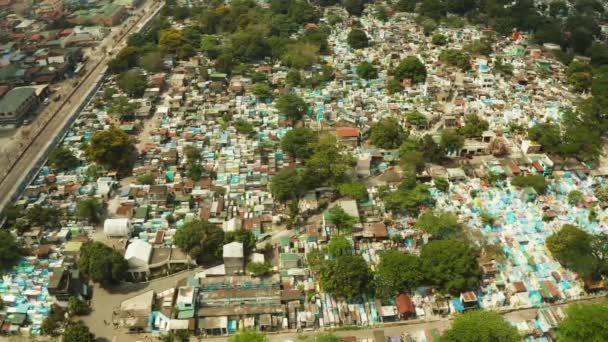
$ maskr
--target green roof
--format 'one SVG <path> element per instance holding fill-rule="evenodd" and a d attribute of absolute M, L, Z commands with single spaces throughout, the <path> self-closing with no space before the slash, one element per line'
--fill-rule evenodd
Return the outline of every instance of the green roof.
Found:
<path fill-rule="evenodd" d="M 22 88 L 16 88 L 7 93 L 0 101 L 0 113 L 13 113 L 26 101 L 33 95 L 35 96 L 35 89 L 28 87 Z"/>
<path fill-rule="evenodd" d="M 299 260 L 299 256 L 297 254 L 291 253 L 283 253 L 281 254 L 280 255 L 280 260 L 283 261 L 297 261 Z"/>

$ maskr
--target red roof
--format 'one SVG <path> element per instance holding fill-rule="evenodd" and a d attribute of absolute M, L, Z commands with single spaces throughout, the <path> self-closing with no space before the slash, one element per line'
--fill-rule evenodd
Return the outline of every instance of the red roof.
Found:
<path fill-rule="evenodd" d="M 358 137 L 359 135 L 359 129 L 354 127 L 339 127 L 341 128 L 336 128 L 336 133 L 339 137 L 343 138 L 352 137 Z"/>
<path fill-rule="evenodd" d="M 397 296 L 396 301 L 397 308 L 399 312 L 401 315 L 406 314 L 414 314 L 415 312 L 415 308 L 413 303 L 409 295 L 405 294 L 401 294 Z"/>
<path fill-rule="evenodd" d="M 257 69 L 260 71 L 271 71 L 272 69 L 272 67 L 267 65 L 263 66 L 259 66 Z"/>
<path fill-rule="evenodd" d="M 508 166 L 512 172 L 512 173 L 517 174 L 521 173 L 521 170 L 516 164 L 512 163 L 507 163 Z"/>
<path fill-rule="evenodd" d="M 534 161 L 532 164 L 536 169 L 539 172 L 543 172 L 544 170 L 544 169 L 540 164 L 538 161 Z"/>
<path fill-rule="evenodd" d="M 59 35 L 63 36 L 67 36 L 71 34 L 73 31 L 73 29 L 71 28 L 67 28 L 62 30 L 59 32 Z"/>

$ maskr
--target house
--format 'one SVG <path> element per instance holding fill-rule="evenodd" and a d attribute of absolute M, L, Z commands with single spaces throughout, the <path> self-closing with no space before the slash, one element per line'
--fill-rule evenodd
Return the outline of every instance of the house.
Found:
<path fill-rule="evenodd" d="M 37 14 L 39 15 L 50 12 L 59 12 L 63 11 L 63 4 L 64 0 L 44 0 L 38 5 Z"/>
<path fill-rule="evenodd" d="M 127 238 L 131 236 L 132 230 L 131 224 L 129 219 L 125 218 L 119 218 L 115 219 L 106 219 L 104 222 L 104 233 L 106 237 L 115 238 Z"/>
<path fill-rule="evenodd" d="M 21 87 L 19 88 L 15 88 L 9 91 L 0 101 L 0 125 L 9 128 L 14 128 L 20 125 L 25 117 L 27 115 L 33 112 L 39 101 L 34 88 L 30 87 Z"/>
<path fill-rule="evenodd" d="M 397 309 L 399 316 L 403 319 L 408 319 L 413 317 L 416 313 L 414 304 L 410 296 L 402 293 L 396 297 L 396 303 Z"/>
<path fill-rule="evenodd" d="M 244 256 L 243 243 L 234 241 L 230 243 L 223 246 L 223 258 L 225 266 L 225 271 L 227 275 L 240 274 L 244 272 Z"/>
<path fill-rule="evenodd" d="M 147 279 L 150 272 L 149 265 L 151 259 L 152 251 L 152 245 L 140 239 L 134 241 L 128 245 L 124 257 L 127 261 L 129 266 L 128 272 L 134 280 L 138 280 Z"/>
<path fill-rule="evenodd" d="M 280 268 L 284 270 L 293 268 L 297 268 L 299 265 L 299 261 L 300 259 L 298 255 L 294 253 L 281 253 L 280 256 Z"/>
<path fill-rule="evenodd" d="M 138 332 L 147 331 L 149 324 L 150 314 L 152 313 L 154 301 L 154 291 L 151 290 L 122 302 L 115 318 L 119 326 L 127 329 L 131 332 Z"/>
<path fill-rule="evenodd" d="M 335 130 L 336 134 L 341 141 L 343 143 L 348 146 L 349 146 L 353 147 L 358 145 L 359 138 L 360 136 L 360 132 L 358 128 L 354 127 L 340 127 Z"/>
<path fill-rule="evenodd" d="M 64 301 L 68 300 L 71 294 L 71 273 L 63 267 L 52 268 L 52 274 L 49 280 L 48 289 L 49 294 L 55 297 L 57 300 Z"/>

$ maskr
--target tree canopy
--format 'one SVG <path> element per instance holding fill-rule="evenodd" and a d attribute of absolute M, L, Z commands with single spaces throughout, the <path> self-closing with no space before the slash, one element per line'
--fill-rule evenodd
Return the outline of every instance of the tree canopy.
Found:
<path fill-rule="evenodd" d="M 267 342 L 268 340 L 266 336 L 261 332 L 259 332 L 255 330 L 248 329 L 239 332 L 229 337 L 228 341 L 231 342 Z"/>
<path fill-rule="evenodd" d="M 489 129 L 489 124 L 487 121 L 480 118 L 476 115 L 473 115 L 465 118 L 465 125 L 458 132 L 468 138 L 481 137 L 483 132 Z"/>
<path fill-rule="evenodd" d="M 353 231 L 353 226 L 358 222 L 358 218 L 352 216 L 347 213 L 343 210 L 341 206 L 335 205 L 327 211 L 326 217 L 336 228 L 340 232 L 345 233 L 349 233 Z"/>
<path fill-rule="evenodd" d="M 353 245 L 346 237 L 342 235 L 338 235 L 331 238 L 330 242 L 329 242 L 327 250 L 330 255 L 336 258 L 342 256 L 349 255 L 353 255 Z"/>
<path fill-rule="evenodd" d="M 7 229 L 2 229 L 0 232 L 0 241 L 2 241 L 2 244 L 0 244 L 0 270 L 3 271 L 9 270 L 11 268 L 19 261 L 22 256 L 22 251 L 20 245 L 16 240 L 14 236 Z"/>
<path fill-rule="evenodd" d="M 605 234 L 593 235 L 574 225 L 566 224 L 556 233 L 550 236 L 546 240 L 547 247 L 555 258 L 563 265 L 571 270 L 580 274 L 584 277 L 596 279 L 608 271 L 608 260 L 605 259 L 606 252 L 608 252 L 608 238 Z"/>
<path fill-rule="evenodd" d="M 372 126 L 370 139 L 373 144 L 381 148 L 388 149 L 394 149 L 398 148 L 407 137 L 407 133 L 398 121 L 394 119 L 387 119 L 382 121 L 381 121 Z"/>
<path fill-rule="evenodd" d="M 380 262 L 375 273 L 375 283 L 376 295 L 380 298 L 387 299 L 394 296 L 402 291 L 405 291 L 420 285 L 424 279 L 421 267 L 421 260 L 415 255 L 394 250 L 388 250 L 380 253 Z"/>
<path fill-rule="evenodd" d="M 81 320 L 77 322 L 72 322 L 67 325 L 63 333 L 63 341 L 68 342 L 95 342 L 95 335 L 91 333 L 89 329 Z"/>
<path fill-rule="evenodd" d="M 557 331 L 559 341 L 569 342 L 588 341 L 604 341 L 608 340 L 608 305 L 605 301 L 601 303 L 587 304 L 571 304 L 565 311 L 566 317 L 559 325 Z"/>
<path fill-rule="evenodd" d="M 372 292 L 372 283 L 373 277 L 372 273 L 364 259 L 359 255 L 346 255 L 324 262 L 321 268 L 320 277 L 321 286 L 324 290 L 338 298 L 353 299 Z"/>
<path fill-rule="evenodd" d="M 117 127 L 111 126 L 108 130 L 98 131 L 93 135 L 86 151 L 89 158 L 99 164 L 107 166 L 111 169 L 115 169 L 124 172 L 130 171 L 135 153 L 135 148 L 133 140 L 129 135 Z"/>
<path fill-rule="evenodd" d="M 293 158 L 303 160 L 308 159 L 314 152 L 313 145 L 317 139 L 317 134 L 312 129 L 303 127 L 298 127 L 287 132 L 283 137 L 281 141 L 281 148 Z"/>
<path fill-rule="evenodd" d="M 518 332 L 517 328 L 509 323 L 497 312 L 482 310 L 478 311 L 468 311 L 455 317 L 451 327 L 445 331 L 441 337 L 441 341 L 455 342 L 470 341 L 490 341 L 513 342 L 521 341 L 521 337 Z"/>
<path fill-rule="evenodd" d="M 274 198 L 280 202 L 284 202 L 296 199 L 300 197 L 303 191 L 302 176 L 296 169 L 284 168 L 271 178 L 270 190 Z"/>
<path fill-rule="evenodd" d="M 220 259 L 224 240 L 224 230 L 206 220 L 193 220 L 185 223 L 181 228 L 179 228 L 174 236 L 174 240 L 175 245 L 194 258 L 198 261 L 203 263 L 212 262 Z"/>
<path fill-rule="evenodd" d="M 103 207 L 103 205 L 97 198 L 91 197 L 78 201 L 75 213 L 78 218 L 86 220 L 91 223 L 96 224 L 100 223 Z"/>
<path fill-rule="evenodd" d="M 50 164 L 56 169 L 60 171 L 68 171 L 73 169 L 77 167 L 80 163 L 79 159 L 75 156 L 69 148 L 61 146 L 56 149 L 52 151 L 49 155 L 48 159 Z"/>
<path fill-rule="evenodd" d="M 463 226 L 459 223 L 456 215 L 450 212 L 436 211 L 429 210 L 423 213 L 416 222 L 416 228 L 430 234 L 436 239 L 443 239 L 458 238 L 462 236 L 463 232 Z"/>
<path fill-rule="evenodd" d="M 147 78 L 140 70 L 133 69 L 126 72 L 120 75 L 118 79 L 118 87 L 131 97 L 135 97 L 137 98 L 143 96 L 144 92 L 148 85 Z"/>
<path fill-rule="evenodd" d="M 128 265 L 122 254 L 100 242 L 90 242 L 82 246 L 79 263 L 79 267 L 81 272 L 95 282 L 99 283 L 104 286 L 115 284 L 125 279 L 127 275 Z"/>
<path fill-rule="evenodd" d="M 364 61 L 358 65 L 356 70 L 357 74 L 360 78 L 368 80 L 377 78 L 378 76 L 378 72 L 376 68 L 375 68 L 373 64 L 366 61 Z"/>
<path fill-rule="evenodd" d="M 533 175 L 529 176 L 516 176 L 511 179 L 511 184 L 517 187 L 523 188 L 527 187 L 531 187 L 539 194 L 544 194 L 548 188 L 548 184 L 544 176 L 540 175 Z"/>
<path fill-rule="evenodd" d="M 299 121 L 306 113 L 308 109 L 308 105 L 302 98 L 295 94 L 284 94 L 277 100 L 275 105 L 279 112 L 286 115 L 290 119 L 295 121 Z"/>
<path fill-rule="evenodd" d="M 369 43 L 367 35 L 364 31 L 357 29 L 352 29 L 349 33 L 347 38 L 347 42 L 350 46 L 351 48 L 355 49 L 359 49 L 367 47 Z"/>
<path fill-rule="evenodd" d="M 400 62 L 396 68 L 393 72 L 394 77 L 398 80 L 410 79 L 414 83 L 421 83 L 425 82 L 427 76 L 427 72 L 426 68 L 422 62 L 416 57 L 410 56 L 400 61 Z"/>
<path fill-rule="evenodd" d="M 362 182 L 350 182 L 344 183 L 339 185 L 338 188 L 340 195 L 349 197 L 359 201 L 363 201 L 368 199 L 368 193 L 366 184 Z"/>
<path fill-rule="evenodd" d="M 422 248 L 421 254 L 422 266 L 426 281 L 439 289 L 440 291 L 454 295 L 458 295 L 462 292 L 472 290 L 478 288 L 482 273 L 478 261 L 478 251 L 464 241 L 451 239 L 444 240 L 435 240 L 430 242 Z"/>

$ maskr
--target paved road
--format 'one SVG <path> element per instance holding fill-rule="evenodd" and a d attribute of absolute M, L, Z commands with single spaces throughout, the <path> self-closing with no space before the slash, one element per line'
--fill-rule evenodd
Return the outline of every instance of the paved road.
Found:
<path fill-rule="evenodd" d="M 67 92 L 74 91 L 69 95 L 61 97 L 63 102 L 56 105 L 52 103 L 50 106 L 58 106 L 58 110 L 54 112 L 44 111 L 35 124 L 40 133 L 31 137 L 32 141 L 30 145 L 25 145 L 10 156 L 10 162 L 14 163 L 8 173 L 0 182 L 0 211 L 8 204 L 24 179 L 42 156 L 52 142 L 95 86 L 105 72 L 107 62 L 111 57 L 106 54 L 99 53 L 98 57 L 89 59 L 86 69 L 91 71 L 74 87 L 69 84 Z M 111 51 L 117 52 L 125 45 L 128 34 L 140 29 L 143 24 L 154 16 L 162 7 L 163 3 L 156 0 L 148 0 L 137 10 L 138 14 L 146 13 L 142 16 L 134 16 L 129 19 L 120 30 L 125 33 L 115 42 L 110 42 L 113 47 Z M 103 45 L 109 45 L 106 41 Z"/>

